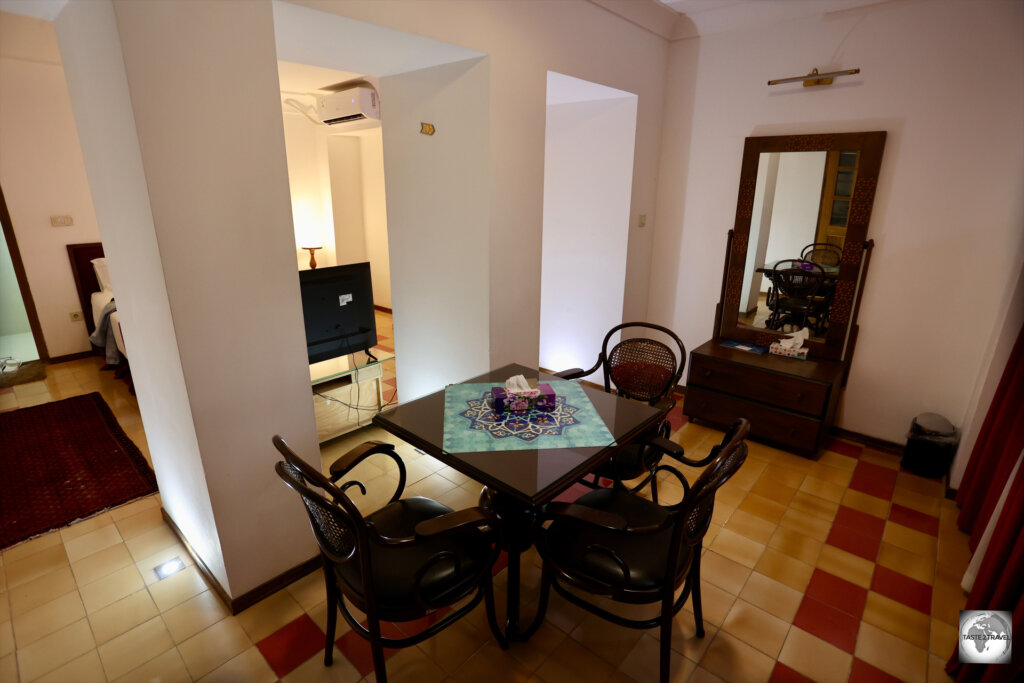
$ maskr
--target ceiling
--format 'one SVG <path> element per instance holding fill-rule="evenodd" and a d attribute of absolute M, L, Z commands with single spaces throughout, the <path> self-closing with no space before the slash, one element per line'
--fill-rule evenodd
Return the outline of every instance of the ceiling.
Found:
<path fill-rule="evenodd" d="M 883 2 L 888 0 L 657 0 L 689 21 L 677 22 L 675 37 L 694 37 L 745 29 L 777 22 L 830 13 Z M 679 23 L 692 24 L 684 29 Z"/>

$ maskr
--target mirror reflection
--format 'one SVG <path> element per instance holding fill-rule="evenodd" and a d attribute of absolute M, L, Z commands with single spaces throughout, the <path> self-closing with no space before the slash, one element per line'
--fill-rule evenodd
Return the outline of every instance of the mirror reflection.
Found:
<path fill-rule="evenodd" d="M 787 333 L 807 327 L 813 338 L 825 338 L 845 241 L 852 197 L 857 175 L 859 153 L 855 150 L 760 153 L 746 260 L 736 321 L 741 325 Z"/>

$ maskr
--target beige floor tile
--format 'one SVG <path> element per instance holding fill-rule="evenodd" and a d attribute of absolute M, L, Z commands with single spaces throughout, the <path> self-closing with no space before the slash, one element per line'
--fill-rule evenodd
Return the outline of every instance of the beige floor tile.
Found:
<path fill-rule="evenodd" d="M 415 647 L 409 647 L 401 650 L 392 657 L 388 659 L 386 664 L 388 680 L 397 683 L 439 683 L 446 678 L 445 671 Z"/>
<path fill-rule="evenodd" d="M 767 465 L 763 471 L 761 477 L 761 481 L 771 484 L 784 486 L 795 489 L 799 489 L 806 475 L 806 471 L 803 471 L 778 464 L 778 459 L 773 457 L 772 464 Z"/>
<path fill-rule="evenodd" d="M 154 506 L 143 509 L 133 515 L 119 518 L 115 523 L 123 539 L 127 540 L 133 538 L 151 530 L 165 525 L 166 523 L 163 518 L 162 511 L 159 507 Z"/>
<path fill-rule="evenodd" d="M 169 547 L 180 544 L 177 536 L 168 526 L 164 525 L 150 530 L 125 542 L 133 558 L 137 562 L 152 556 Z"/>
<path fill-rule="evenodd" d="M 73 591 L 17 617 L 12 621 L 13 629 L 19 648 L 22 648 L 46 636 L 85 617 L 85 611 L 79 594 Z"/>
<path fill-rule="evenodd" d="M 897 486 L 893 493 L 892 502 L 935 517 L 939 517 L 941 508 L 941 497 L 935 497 L 923 494 L 898 486 Z"/>
<path fill-rule="evenodd" d="M 652 637 L 645 635 L 636 644 L 618 669 L 632 680 L 638 682 L 659 681 L 660 671 L 659 665 L 660 649 L 660 642 Z M 688 680 L 696 668 L 696 663 L 674 651 L 670 654 L 669 679 L 670 683 L 682 683 Z"/>
<path fill-rule="evenodd" d="M 673 617 L 671 643 L 671 648 L 693 662 L 699 662 L 720 628 L 705 619 L 704 624 L 705 636 L 697 637 L 694 615 L 687 609 L 682 609 Z M 655 628 L 647 631 L 646 635 L 660 642 L 660 629 Z"/>
<path fill-rule="evenodd" d="M 843 505 L 879 518 L 884 519 L 888 518 L 890 502 L 849 488 L 845 493 L 841 502 Z"/>
<path fill-rule="evenodd" d="M 854 458 L 831 451 L 825 451 L 816 463 L 852 472 L 856 467 L 858 460 Z"/>
<path fill-rule="evenodd" d="M 14 633 L 12 623 L 8 621 L 0 624 L 0 657 L 7 656 L 15 651 L 15 644 Z"/>
<path fill-rule="evenodd" d="M 916 580 L 929 585 L 933 584 L 935 577 L 935 562 L 930 559 L 886 542 L 881 542 L 878 557 L 876 561 L 878 565 L 891 569 Z"/>
<path fill-rule="evenodd" d="M 14 546 L 3 551 L 3 559 L 5 564 L 23 559 L 48 548 L 62 543 L 62 538 L 58 532 L 51 532 L 51 533 L 41 536 Z"/>
<path fill-rule="evenodd" d="M 744 600 L 770 613 L 788 623 L 792 623 L 798 610 L 803 597 L 801 592 L 755 571 L 750 576 L 739 597 Z"/>
<path fill-rule="evenodd" d="M 798 489 L 795 487 L 784 484 L 775 479 L 763 475 L 750 490 L 750 495 L 755 495 L 783 506 L 790 504 Z"/>
<path fill-rule="evenodd" d="M 133 564 L 133 561 L 126 547 L 122 542 L 92 554 L 72 564 L 71 567 L 79 586 L 84 586 L 113 572 Z"/>
<path fill-rule="evenodd" d="M 200 683 L 236 683 L 242 681 L 249 683 L 273 683 L 277 682 L 277 676 L 256 647 L 251 647 L 200 679 Z M 322 655 L 317 655 L 312 658 L 322 666 Z"/>
<path fill-rule="evenodd" d="M 796 510 L 788 509 L 779 521 L 780 526 L 797 532 L 819 541 L 823 542 L 827 539 L 832 523 L 832 519 L 825 519 Z"/>
<path fill-rule="evenodd" d="M 777 658 L 791 624 L 743 600 L 738 599 L 722 625 L 722 630 L 750 645 L 773 658 Z"/>
<path fill-rule="evenodd" d="M 90 614 L 89 619 L 97 643 L 102 644 L 123 633 L 157 616 L 159 613 L 147 590 L 140 590 Z"/>
<path fill-rule="evenodd" d="M 716 500 L 712 513 L 711 522 L 721 527 L 727 524 L 729 520 L 736 510 L 736 505 L 722 503 Z M 707 545 L 711 542 L 705 538 L 704 544 Z"/>
<path fill-rule="evenodd" d="M 467 620 L 460 620 L 447 628 L 440 633 L 418 644 L 419 649 L 432 661 L 438 664 L 449 674 L 453 673 L 492 637 L 489 632 L 485 634 L 479 631 Z"/>
<path fill-rule="evenodd" d="M 368 683 L 376 679 L 372 672 L 364 679 L 355 668 L 344 656 L 341 652 L 334 648 L 333 662 L 331 667 L 324 667 L 322 652 L 302 663 L 282 679 L 282 683 L 355 683 L 364 680 Z"/>
<path fill-rule="evenodd" d="M 552 652 L 550 656 L 539 668 L 536 673 L 543 681 L 570 683 L 587 683 L 599 680 L 605 680 L 610 677 L 615 668 L 599 658 L 594 656 L 592 652 L 570 637 L 560 643 Z"/>
<path fill-rule="evenodd" d="M 174 647 L 126 674 L 114 682 L 119 683 L 191 683 L 192 679 L 187 670 L 178 652 Z"/>
<path fill-rule="evenodd" d="M 303 609 L 307 611 L 326 600 L 326 587 L 322 570 L 317 570 L 298 580 L 289 585 L 286 589 Z"/>
<path fill-rule="evenodd" d="M 145 497 L 115 508 L 110 511 L 111 518 L 115 521 L 131 516 L 150 508 L 155 507 L 159 508 L 160 504 L 157 495 L 152 495 Z"/>
<path fill-rule="evenodd" d="M 930 479 L 913 474 L 905 470 L 901 470 L 897 475 L 896 487 L 907 489 L 934 499 L 941 501 L 944 499 L 945 491 L 944 483 L 940 480 Z"/>
<path fill-rule="evenodd" d="M 412 485 L 408 486 L 403 494 L 403 498 L 408 498 L 416 496 L 420 496 L 434 499 L 458 485 L 436 472 L 429 475 Z"/>
<path fill-rule="evenodd" d="M 108 511 L 73 524 L 60 530 L 59 532 L 63 542 L 65 543 L 113 523 L 113 519 Z"/>
<path fill-rule="evenodd" d="M 845 485 L 841 485 L 822 479 L 817 478 L 812 476 L 808 476 L 800 487 L 799 491 L 836 503 L 840 502 L 846 490 Z"/>
<path fill-rule="evenodd" d="M 108 679 L 96 650 L 89 651 L 40 678 L 34 683 L 106 683 Z"/>
<path fill-rule="evenodd" d="M 181 642 L 198 633 L 217 622 L 229 616 L 230 612 L 212 591 L 206 590 L 161 614 L 169 632 L 176 643 Z"/>
<path fill-rule="evenodd" d="M 788 635 L 779 656 L 778 661 L 813 680 L 823 683 L 846 683 L 852 667 L 852 655 L 794 626 L 790 628 Z"/>
<path fill-rule="evenodd" d="M 799 591 L 803 592 L 806 588 L 813 573 L 814 566 L 803 562 L 772 548 L 767 548 L 755 567 L 756 571 Z"/>
<path fill-rule="evenodd" d="M 59 597 L 67 593 L 75 590 L 75 582 L 70 567 L 65 566 L 55 571 L 16 587 L 12 588 L 7 592 L 10 602 L 10 609 L 12 617 L 16 617 Z"/>
<path fill-rule="evenodd" d="M 729 521 L 725 524 L 725 528 L 729 529 L 758 543 L 767 544 L 776 528 L 776 524 L 744 510 L 737 510 L 730 516 Z"/>
<path fill-rule="evenodd" d="M 892 454 L 879 451 L 868 448 L 864 448 L 859 459 L 863 462 L 876 465 L 894 470 L 898 470 L 900 465 L 900 457 Z"/>
<path fill-rule="evenodd" d="M 927 654 L 925 650 L 868 623 L 861 621 L 855 652 L 856 657 L 894 676 L 910 683 L 924 683 L 927 675 Z"/>
<path fill-rule="evenodd" d="M 807 476 L 822 480 L 841 487 L 846 488 L 852 478 L 852 471 L 835 467 L 819 462 L 813 462 Z"/>
<path fill-rule="evenodd" d="M 246 632 L 253 642 L 258 642 L 302 615 L 303 609 L 291 594 L 285 590 L 281 590 L 240 613 L 235 618 Z"/>
<path fill-rule="evenodd" d="M 63 545 L 54 545 L 22 559 L 6 562 L 4 568 L 8 590 L 33 580 L 68 565 L 68 560 Z"/>
<path fill-rule="evenodd" d="M 154 584 L 149 585 L 149 591 L 159 610 L 165 611 L 204 591 L 208 588 L 203 578 L 195 566 L 190 566 Z"/>
<path fill-rule="evenodd" d="M 109 677 L 115 679 L 131 671 L 173 647 L 174 643 L 160 617 L 155 617 L 99 646 L 99 654 Z"/>
<path fill-rule="evenodd" d="M 748 495 L 748 491 L 735 487 L 730 488 L 726 486 L 722 486 L 718 491 L 715 498 L 715 507 L 726 506 L 731 510 L 735 509 Z"/>
<path fill-rule="evenodd" d="M 570 636 L 597 656 L 604 660 L 614 668 L 618 667 L 633 648 L 636 643 L 643 635 L 644 631 L 624 627 L 610 622 L 595 615 L 589 615 L 571 632 Z"/>
<path fill-rule="evenodd" d="M 776 529 L 768 543 L 768 547 L 812 566 L 816 563 L 821 551 L 823 543 L 785 527 L 780 526 Z"/>
<path fill-rule="evenodd" d="M 710 623 L 716 626 L 720 626 L 724 620 L 736 599 L 734 595 L 707 582 L 702 579 L 701 586 L 702 611 L 705 624 Z M 693 601 L 691 596 L 676 618 L 686 618 L 683 612 L 689 612 L 692 620 Z"/>
<path fill-rule="evenodd" d="M 131 565 L 115 571 L 100 579 L 80 588 L 80 592 L 87 611 L 90 614 L 144 588 L 144 583 L 135 566 Z"/>
<path fill-rule="evenodd" d="M 718 534 L 711 546 L 712 550 L 749 568 L 754 567 L 764 551 L 765 545 L 749 539 L 724 527 Z"/>
<path fill-rule="evenodd" d="M 708 550 L 701 559 L 701 575 L 702 579 L 719 587 L 734 595 L 738 595 L 750 574 L 751 569 L 712 550 Z"/>
<path fill-rule="evenodd" d="M 929 642 L 929 649 L 930 653 L 943 657 L 948 658 L 953 651 L 958 647 L 958 628 L 950 624 L 948 624 L 936 619 L 930 619 L 931 626 Z"/>
<path fill-rule="evenodd" d="M 937 540 L 934 536 L 888 521 L 883 534 L 883 541 L 930 559 L 934 560 L 937 552 Z"/>
<path fill-rule="evenodd" d="M 931 616 L 944 622 L 957 625 L 959 621 L 959 611 L 965 608 L 966 597 L 959 583 L 937 577 L 933 589 Z"/>
<path fill-rule="evenodd" d="M 21 681 L 32 681 L 58 668 L 95 648 L 95 644 L 87 619 L 81 619 L 50 634 L 25 647 L 17 649 L 17 657 Z"/>
<path fill-rule="evenodd" d="M 862 620 L 902 638 L 923 649 L 927 649 L 929 645 L 930 620 L 929 616 L 903 604 L 873 591 L 869 591 Z"/>
<path fill-rule="evenodd" d="M 730 683 L 756 683 L 769 680 L 774 664 L 774 660 L 751 646 L 721 630 L 715 637 L 701 661 L 700 666 Z"/>
<path fill-rule="evenodd" d="M 0 590 L 0 623 L 8 622 L 11 618 L 10 605 L 6 591 Z M 2 570 L 0 570 L 0 574 L 2 574 Z"/>
<path fill-rule="evenodd" d="M 464 663 L 451 678 L 460 683 L 478 683 L 482 681 L 493 681 L 497 683 L 525 683 L 530 677 L 532 670 L 508 652 L 502 651 L 496 643 L 488 643 Z M 595 659 L 581 646 L 570 639 L 566 638 L 573 646 L 585 652 L 590 659 Z M 602 667 L 611 668 L 601 662 Z"/>
<path fill-rule="evenodd" d="M 194 678 L 200 678 L 247 649 L 253 644 L 237 621 L 230 617 L 220 621 L 178 645 L 178 650 L 187 668 Z"/>
<path fill-rule="evenodd" d="M 934 654 L 929 654 L 928 658 L 927 683 L 952 683 L 953 679 L 945 672 L 945 666 L 948 658 L 938 656 Z"/>
<path fill-rule="evenodd" d="M 106 548 L 123 542 L 116 526 L 108 524 L 64 543 L 69 561 L 74 563 L 90 555 Z"/>
<path fill-rule="evenodd" d="M 864 588 L 870 588 L 874 567 L 874 563 L 853 554 L 830 545 L 826 544 L 823 548 L 816 565 L 819 569 L 844 579 Z"/>
<path fill-rule="evenodd" d="M 790 504 L 790 509 L 799 512 L 818 517 L 822 519 L 832 521 L 837 513 L 839 505 L 838 501 L 831 501 L 803 491 L 798 491 L 794 497 Z"/>
<path fill-rule="evenodd" d="M 711 673 L 702 667 L 698 666 L 690 679 L 690 683 L 724 683 L 723 679 Z"/>

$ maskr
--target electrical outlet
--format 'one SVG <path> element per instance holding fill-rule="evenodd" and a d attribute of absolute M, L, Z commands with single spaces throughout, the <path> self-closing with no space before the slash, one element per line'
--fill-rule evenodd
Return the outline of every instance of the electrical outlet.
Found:
<path fill-rule="evenodd" d="M 55 216 L 50 216 L 51 226 L 56 227 L 65 227 L 74 225 L 72 216 L 66 215 L 53 215 Z"/>
<path fill-rule="evenodd" d="M 646 214 L 640 214 L 638 218 L 638 227 L 643 229 L 646 225 Z"/>
<path fill-rule="evenodd" d="M 74 322 L 83 321 L 83 316 L 80 311 L 74 311 L 69 313 L 70 320 Z"/>

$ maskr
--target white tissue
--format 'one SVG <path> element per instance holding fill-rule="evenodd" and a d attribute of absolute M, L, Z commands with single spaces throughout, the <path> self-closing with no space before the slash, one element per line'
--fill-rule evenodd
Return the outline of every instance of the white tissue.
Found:
<path fill-rule="evenodd" d="M 531 387 L 524 376 L 520 374 L 508 378 L 505 383 L 505 388 L 508 393 L 512 394 L 527 395 L 539 395 L 539 390 Z"/>
<path fill-rule="evenodd" d="M 799 349 L 803 348 L 805 340 L 809 338 L 810 332 L 808 328 L 805 327 L 800 330 L 791 334 L 785 339 L 781 340 L 779 344 L 782 348 L 789 349 Z"/>

